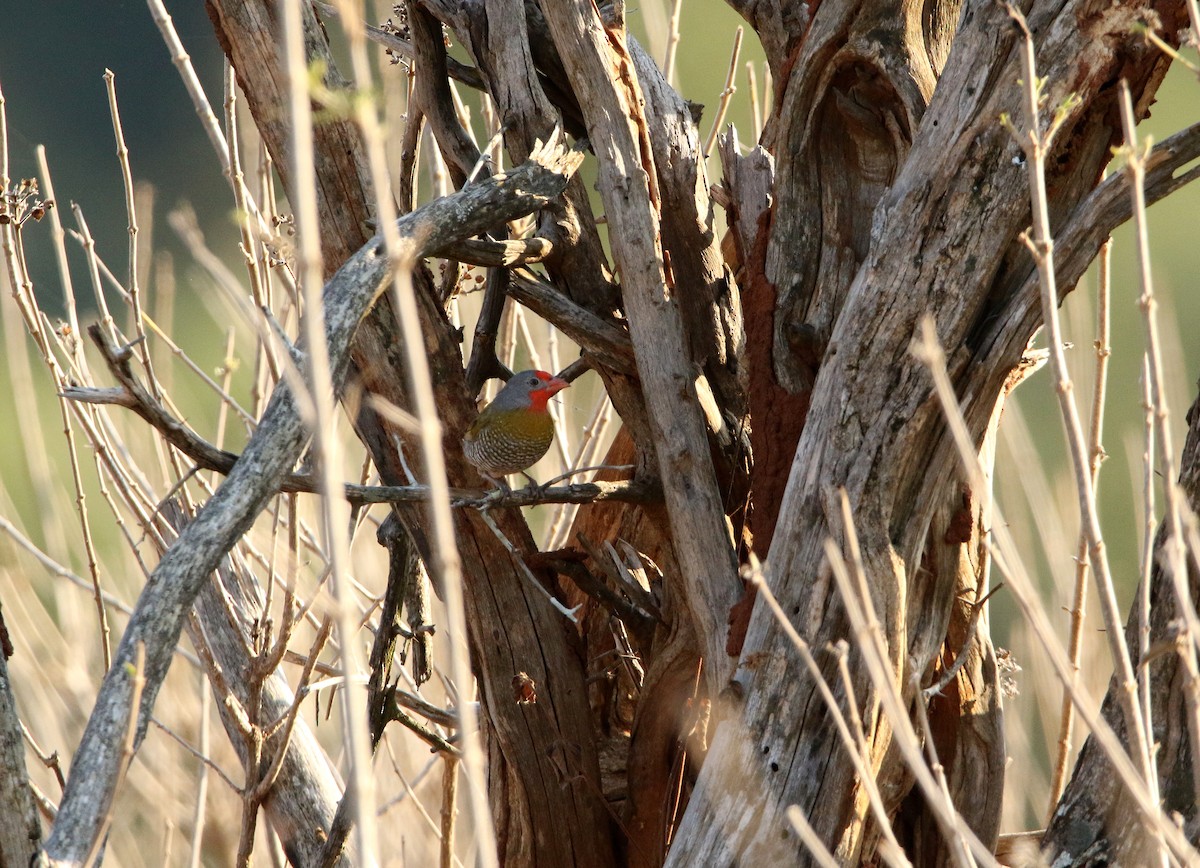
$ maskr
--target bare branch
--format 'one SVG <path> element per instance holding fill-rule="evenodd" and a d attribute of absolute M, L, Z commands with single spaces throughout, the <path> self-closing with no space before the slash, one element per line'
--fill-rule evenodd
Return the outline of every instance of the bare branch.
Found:
<path fill-rule="evenodd" d="M 126 668 L 140 643 L 145 643 L 147 666 L 138 736 L 139 742 L 167 668 L 189 605 L 218 562 L 248 528 L 298 457 L 307 439 L 290 386 L 284 382 L 277 386 L 254 437 L 220 488 L 162 559 L 142 594 L 86 728 L 45 855 L 50 864 L 82 860 L 99 829 L 101 802 L 94 794 L 108 790 L 120 767 L 119 738 L 134 686 Z M 554 145 L 539 150 L 532 160 L 499 179 L 488 179 L 449 197 L 431 203 L 396 223 L 404 244 L 414 255 L 478 233 L 490 226 L 535 210 L 558 192 L 581 158 Z M 326 289 L 326 336 L 335 382 L 342 382 L 350 340 L 359 321 L 384 286 L 389 266 L 380 239 L 373 239 L 341 267 Z"/>

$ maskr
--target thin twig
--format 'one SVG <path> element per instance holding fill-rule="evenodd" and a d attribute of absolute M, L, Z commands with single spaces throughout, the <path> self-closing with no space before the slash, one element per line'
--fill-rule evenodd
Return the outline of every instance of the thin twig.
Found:
<path fill-rule="evenodd" d="M 342 665 L 349 685 L 341 694 L 343 740 L 349 762 L 347 793 L 354 807 L 355 834 L 360 864 L 370 867 L 379 864 L 374 779 L 370 772 L 371 758 L 369 727 L 367 722 L 364 668 L 349 580 L 350 558 L 348 541 L 342 530 L 349 522 L 349 508 L 339 477 L 343 450 L 336 432 L 334 368 L 325 339 L 325 314 L 323 298 L 323 271 L 317 199 L 316 159 L 314 152 L 312 104 L 301 7 L 289 2 L 282 9 L 283 54 L 286 64 L 292 159 L 292 199 L 298 230 L 297 252 L 305 308 L 302 320 L 307 345 L 309 388 L 314 411 L 313 437 L 320 481 L 323 528 L 336 602 L 335 612 Z M 365 60 L 360 25 L 347 26 L 356 76 L 364 88 L 370 80 L 370 73 L 359 60 Z M 354 100 L 362 117 L 374 114 L 374 104 L 369 100 Z M 342 15 L 359 14 L 357 5 L 342 3 Z M 391 190 L 383 177 L 375 178 Z"/>
<path fill-rule="evenodd" d="M 59 406 L 75 495 L 76 510 L 80 526 L 84 549 L 93 586 L 93 592 L 100 632 L 101 649 L 105 670 L 111 668 L 111 648 L 110 631 L 106 611 L 103 604 L 103 595 L 99 563 L 89 517 L 84 486 L 79 464 L 79 456 L 74 427 L 71 422 L 71 415 L 64 398 L 60 398 Z M 55 360 L 52 352 L 47 348 L 43 356 L 56 383 L 61 384 L 68 382 Z M 88 256 L 89 270 L 95 276 L 94 257 Z M 76 205 L 74 210 L 86 232 L 86 227 Z M 94 244 L 89 240 L 86 249 L 94 254 Z"/>
<path fill-rule="evenodd" d="M 1094 702 L 1076 688 L 1067 657 L 1039 601 L 1038 594 L 1020 559 L 1020 552 L 997 505 L 993 501 L 987 505 L 993 513 L 989 540 L 985 540 L 989 554 L 1004 576 L 1013 598 L 1064 687 L 1070 694 L 1082 721 L 1095 739 L 1147 824 L 1165 840 L 1173 856 L 1186 864 L 1193 864 L 1197 854 L 1179 829 L 1164 818 L 1157 802 L 1112 728 L 1101 715 Z M 929 369 L 938 399 L 972 489 L 991 497 L 986 477 L 977 455 L 946 368 L 945 354 L 937 340 L 935 322 L 928 316 L 922 321 L 920 335 L 912 344 L 911 351 Z"/>
<path fill-rule="evenodd" d="M 313 666 L 330 634 L 333 622 L 326 618 L 314 639 L 309 652 L 309 663 L 302 671 L 295 693 L 295 697 L 285 716 L 282 727 L 283 731 L 279 743 L 273 747 L 274 756 L 271 764 L 254 787 L 256 797 L 260 799 L 265 798 L 273 786 L 281 769 L 290 744 L 291 736 L 303 701 L 308 695 L 307 687 L 313 671 Z M 270 738 L 279 727 L 269 726 L 263 729 L 264 739 Z"/>
<path fill-rule="evenodd" d="M 1188 712 L 1188 728 L 1192 755 L 1200 757 L 1200 666 L 1197 661 L 1197 646 L 1200 642 L 1200 624 L 1190 592 L 1182 514 L 1186 504 L 1177 483 L 1177 470 L 1165 386 L 1165 376 L 1156 314 L 1157 304 L 1153 286 L 1144 190 L 1146 150 L 1139 149 L 1131 99 L 1127 83 L 1122 79 L 1119 93 L 1122 122 L 1126 143 L 1123 149 L 1129 179 L 1137 244 L 1141 295 L 1138 302 L 1142 310 L 1151 393 L 1164 493 L 1165 519 L 1168 531 L 1163 547 L 1166 556 L 1161 567 L 1169 573 L 1178 611 L 1186 627 L 1186 643 L 1180 646 L 1180 661 L 1186 674 L 1187 686 L 1184 691 Z M 1200 803 L 1200 761 L 1192 764 L 1193 797 Z"/>
<path fill-rule="evenodd" d="M 207 753 L 203 748 L 203 740 L 199 749 L 189 743 L 179 734 L 156 718 L 152 717 L 150 722 L 200 762 L 201 766 L 205 769 L 214 771 L 233 792 L 240 793 L 242 789 Z M 200 692 L 205 696 L 209 695 L 206 683 Z M 202 683 L 205 677 L 201 672 Z"/>
<path fill-rule="evenodd" d="M 597 461 L 605 444 L 605 434 L 612 414 L 612 404 L 606 392 L 602 391 L 589 421 L 584 427 L 574 457 L 569 466 L 576 467 L 590 465 Z M 563 547 L 578 510 L 565 505 L 557 508 L 552 515 L 545 538 L 543 548 L 547 550 L 553 550 Z"/>
<path fill-rule="evenodd" d="M 720 100 L 713 125 L 706 140 L 702 154 L 702 159 L 707 159 L 711 153 L 715 143 L 732 97 L 737 88 L 735 84 L 737 68 L 743 36 L 744 27 L 738 26 L 735 35 L 725 84 L 720 96 Z"/>
<path fill-rule="evenodd" d="M 673 85 L 677 51 L 680 40 L 680 23 L 683 0 L 672 0 L 672 4 L 669 19 L 666 49 L 663 65 L 663 78 L 669 85 Z"/>
<path fill-rule="evenodd" d="M 1139 587 L 1137 598 L 1138 646 L 1140 653 L 1140 665 L 1138 670 L 1140 698 L 1147 731 L 1153 732 L 1153 709 L 1152 674 L 1149 664 L 1151 637 L 1151 590 L 1154 573 L 1154 558 L 1156 534 L 1155 501 L 1155 423 L 1149 357 L 1144 353 L 1142 382 L 1145 419 L 1145 447 L 1143 455 L 1143 503 L 1144 515 Z M 1157 776 L 1157 765 L 1151 765 L 1151 771 Z"/>
<path fill-rule="evenodd" d="M 141 360 L 147 371 L 150 381 L 154 380 L 152 363 L 149 350 L 145 342 L 146 337 L 141 302 L 141 293 L 138 281 L 138 236 L 139 230 L 135 204 L 136 200 L 129 157 L 129 151 L 124 138 L 118 107 L 114 73 L 106 68 L 104 75 L 112 125 L 117 147 L 117 156 L 121 171 L 127 213 L 129 241 L 128 252 L 128 288 L 133 315 L 135 334 L 139 341 L 138 347 Z"/>
<path fill-rule="evenodd" d="M 838 868 L 839 864 L 816 832 L 812 827 L 804 813 L 798 805 L 789 805 L 785 811 L 785 815 L 810 854 L 821 868 Z"/>
<path fill-rule="evenodd" d="M 857 640 L 857 645 L 884 712 L 892 728 L 893 742 L 921 788 L 955 864 L 961 866 L 975 865 L 975 858 L 987 866 L 998 867 L 990 852 L 970 829 L 941 789 L 921 754 L 919 742 L 905 705 L 892 678 L 892 666 L 882 645 L 882 633 L 866 583 L 866 577 L 857 569 L 850 570 L 833 540 L 826 540 L 825 552 Z M 857 547 L 852 521 L 846 520 L 843 532 L 853 548 Z M 848 512 L 849 506 L 843 489 L 841 495 L 844 511 Z"/>
<path fill-rule="evenodd" d="M 574 624 L 578 624 L 577 612 L 582 608 L 582 603 L 574 607 L 569 608 L 559 600 L 546 588 L 541 583 L 528 567 L 520 553 L 491 517 L 485 509 L 480 514 L 482 518 L 511 556 L 518 571 L 528 582 L 548 600 L 553 607 Z"/>
<path fill-rule="evenodd" d="M 207 815 L 208 773 L 211 762 L 208 757 L 211 745 L 211 716 L 210 712 L 211 694 L 207 687 L 204 674 L 199 674 L 199 707 L 197 714 L 199 721 L 199 747 L 195 754 L 199 760 L 197 774 L 195 802 L 192 815 L 192 835 L 188 863 L 188 868 L 200 868 L 202 861 L 203 841 Z"/>
<path fill-rule="evenodd" d="M 763 128 L 762 108 L 759 100 L 757 77 L 755 70 L 755 63 L 749 60 L 746 64 L 747 83 L 752 119 L 752 131 L 756 142 L 761 139 Z"/>
<path fill-rule="evenodd" d="M 457 813 L 456 803 L 459 759 L 448 753 L 443 755 L 442 799 L 441 816 L 440 868 L 452 868 L 453 864 L 455 829 Z"/>
<path fill-rule="evenodd" d="M 42 749 L 25 723 L 21 720 L 20 724 L 22 735 L 26 743 L 38 758 L 42 765 L 53 772 L 61 793 L 66 784 L 62 770 L 60 758 L 57 750 L 47 753 Z"/>
<path fill-rule="evenodd" d="M 962 647 L 951 666 L 947 668 L 938 682 L 924 689 L 923 693 L 926 698 L 931 698 L 941 693 L 955 678 L 958 672 L 969 658 L 972 645 L 979 623 L 987 602 L 1003 587 L 1003 583 L 999 583 L 990 590 L 980 599 L 975 600 L 971 605 L 971 613 Z"/>
<path fill-rule="evenodd" d="M 1089 433 L 1089 466 L 1093 487 L 1098 486 L 1100 465 L 1105 455 L 1102 442 L 1108 363 L 1111 353 L 1109 308 L 1111 284 L 1110 275 L 1112 241 L 1110 237 L 1101 247 L 1099 261 L 1096 362 Z M 1087 537 L 1081 530 L 1077 544 L 1075 579 L 1068 650 L 1069 658 L 1075 671 L 1079 671 L 1086 607 L 1089 566 Z M 1061 718 L 1056 759 L 1052 774 L 1047 811 L 1047 825 L 1065 787 L 1073 741 L 1074 705 L 1064 691 L 1061 707 Z"/>
<path fill-rule="evenodd" d="M 1088 467 L 1087 449 L 1066 361 L 1059 318 L 1058 297 L 1045 177 L 1046 154 L 1055 135 L 1066 116 L 1066 107 L 1059 107 L 1046 132 L 1041 132 L 1039 104 L 1042 86 L 1037 76 L 1033 40 L 1022 13 L 1008 4 L 1008 13 L 1022 32 L 1024 133 L 1016 136 L 1025 153 L 1028 166 L 1028 180 L 1033 212 L 1033 236 L 1022 236 L 1037 266 L 1043 314 L 1055 390 L 1066 432 L 1076 486 L 1083 529 L 1088 539 L 1089 559 L 1098 587 L 1100 604 L 1116 677 L 1123 688 L 1119 692 L 1134 761 L 1143 780 L 1149 782 L 1150 757 L 1147 734 L 1132 691 L 1136 688 L 1136 676 L 1126 643 L 1100 523 L 1094 489 Z"/>

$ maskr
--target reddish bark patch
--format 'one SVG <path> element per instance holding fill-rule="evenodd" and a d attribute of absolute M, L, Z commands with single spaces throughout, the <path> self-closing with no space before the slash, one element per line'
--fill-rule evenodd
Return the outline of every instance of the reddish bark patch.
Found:
<path fill-rule="evenodd" d="M 752 427 L 751 440 L 754 453 L 753 500 L 749 523 L 760 558 L 769 550 L 794 455 L 809 408 L 810 393 L 794 394 L 781 387 L 774 376 L 773 355 L 777 290 L 764 273 L 766 249 L 770 234 L 770 210 L 762 215 L 753 250 L 745 257 L 743 277 L 743 298 Z"/>
<path fill-rule="evenodd" d="M 729 629 L 726 644 L 726 653 L 732 657 L 740 656 L 745 640 L 757 593 L 756 586 L 744 586 L 744 595 L 730 610 L 728 619 Z"/>
<path fill-rule="evenodd" d="M 964 544 L 971 540 L 974 526 L 974 518 L 972 510 L 971 490 L 964 488 L 962 495 L 962 507 L 953 514 L 944 535 L 944 542 L 949 545 Z"/>

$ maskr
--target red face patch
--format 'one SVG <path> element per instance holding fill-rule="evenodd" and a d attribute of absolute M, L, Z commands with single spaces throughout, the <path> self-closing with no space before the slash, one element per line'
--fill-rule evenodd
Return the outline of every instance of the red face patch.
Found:
<path fill-rule="evenodd" d="M 530 409 L 536 412 L 546 412 L 548 399 L 569 385 L 565 380 L 555 377 L 544 371 L 536 371 L 535 374 L 544 384 L 529 391 Z"/>

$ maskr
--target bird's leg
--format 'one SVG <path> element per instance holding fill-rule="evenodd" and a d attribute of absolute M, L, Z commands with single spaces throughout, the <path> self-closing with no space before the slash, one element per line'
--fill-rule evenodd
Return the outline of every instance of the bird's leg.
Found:
<path fill-rule="evenodd" d="M 543 484 L 539 484 L 531 475 L 524 471 L 520 471 L 522 476 L 528 481 L 527 489 L 533 497 L 538 498 L 545 496 L 549 483 Z"/>
<path fill-rule="evenodd" d="M 480 474 L 494 489 L 482 498 L 481 505 L 483 509 L 487 509 L 506 494 L 511 493 L 511 489 L 503 476 L 497 477 L 480 470 Z"/>

